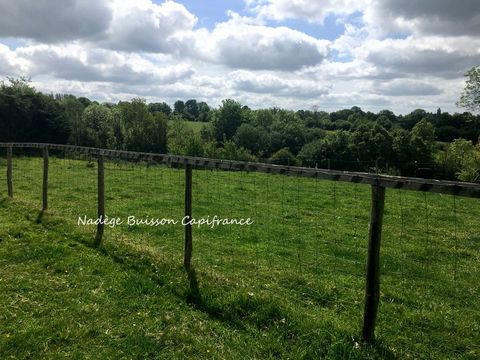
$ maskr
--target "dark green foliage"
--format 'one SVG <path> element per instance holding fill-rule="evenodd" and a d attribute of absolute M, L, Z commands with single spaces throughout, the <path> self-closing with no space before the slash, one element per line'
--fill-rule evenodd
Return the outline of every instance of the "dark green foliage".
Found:
<path fill-rule="evenodd" d="M 282 148 L 276 152 L 268 159 L 269 163 L 280 165 L 298 166 L 300 164 L 296 157 L 292 154 L 288 148 Z"/>
<path fill-rule="evenodd" d="M 237 146 L 233 141 L 229 140 L 223 142 L 221 147 L 217 149 L 216 153 L 216 157 L 222 159 L 234 160 L 241 161 L 256 161 L 255 156 L 251 154 L 251 152 L 247 148 Z"/>
<path fill-rule="evenodd" d="M 38 142 L 47 142 L 66 143 L 69 136 L 70 129 L 64 114 L 61 104 L 52 97 L 38 92 L 24 79 L 9 79 L 7 84 L 3 80 L 0 84 L 0 141 L 7 142 L 21 141 Z"/>
<path fill-rule="evenodd" d="M 256 127 L 247 123 L 243 123 L 237 130 L 233 139 L 236 145 L 240 147 L 243 147 L 249 150 L 253 153 L 261 156 L 264 152 L 270 148 L 270 138 L 268 133 L 266 129 L 262 127 Z"/>
<path fill-rule="evenodd" d="M 193 121 L 197 119 L 199 115 L 199 110 L 197 102 L 194 98 L 185 102 L 184 113 L 184 117 L 188 120 Z"/>
<path fill-rule="evenodd" d="M 225 140 L 231 140 L 235 134 L 239 126 L 244 122 L 244 118 L 242 112 L 242 108 L 240 103 L 231 99 L 227 99 L 222 101 L 222 105 L 219 109 L 215 114 L 213 121 L 215 130 L 215 134 L 217 142 L 221 142 Z"/>
<path fill-rule="evenodd" d="M 123 124 L 125 142 L 125 146 L 128 150 L 150 152 L 158 152 L 162 153 L 166 152 L 167 144 L 167 119 L 165 115 L 159 112 L 154 114 L 150 113 L 144 100 L 140 99 L 134 99 L 130 102 L 125 102 L 119 103 L 119 107 Z"/>
<path fill-rule="evenodd" d="M 83 112 L 78 129 L 76 129 L 78 138 L 78 143 L 84 146 L 88 146 L 102 148 L 108 148 L 112 144 L 108 143 L 113 139 L 113 122 L 112 111 L 107 107 L 103 105 L 91 104 Z"/>
<path fill-rule="evenodd" d="M 185 103 L 183 101 L 179 100 L 174 103 L 174 111 L 176 115 L 182 116 L 184 114 L 185 108 Z"/>
<path fill-rule="evenodd" d="M 152 103 L 148 104 L 148 110 L 152 113 L 158 113 L 158 112 L 162 113 L 167 117 L 171 115 L 172 111 L 171 107 L 166 103 L 164 102 L 160 103 Z"/>
<path fill-rule="evenodd" d="M 425 120 L 422 120 L 413 127 L 411 134 L 411 143 L 413 154 L 413 158 L 417 161 L 421 163 L 429 163 L 433 162 L 433 154 L 435 142 L 435 130 L 432 124 Z"/>

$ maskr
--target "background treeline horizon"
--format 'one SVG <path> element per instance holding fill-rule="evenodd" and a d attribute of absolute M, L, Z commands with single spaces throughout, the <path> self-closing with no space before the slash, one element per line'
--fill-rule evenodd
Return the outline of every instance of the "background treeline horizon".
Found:
<path fill-rule="evenodd" d="M 357 171 L 373 171 L 406 176 L 422 176 L 480 182 L 480 116 L 467 112 L 450 114 L 439 109 L 433 114 L 419 108 L 406 115 L 397 115 L 388 109 L 374 113 L 355 106 L 349 109 L 327 112 L 316 109 L 295 111 L 276 108 L 253 110 L 232 99 L 225 99 L 219 108 L 210 107 L 207 103 L 191 99 L 186 101 L 178 100 L 172 107 L 165 102 L 149 103 L 140 98 L 120 102 L 100 104 L 87 98 L 64 94 L 50 95 L 37 91 L 25 79 L 9 79 L 0 83 L 0 142 L 40 142 L 79 145 L 113 149 L 174 154 L 249 161 L 262 161 L 271 163 Z"/>

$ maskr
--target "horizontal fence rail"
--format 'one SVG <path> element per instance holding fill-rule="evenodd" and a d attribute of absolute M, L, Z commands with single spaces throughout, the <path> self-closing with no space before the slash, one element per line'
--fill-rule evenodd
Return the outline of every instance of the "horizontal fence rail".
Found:
<path fill-rule="evenodd" d="M 35 143 L 0 143 L 1 148 L 30 148 L 60 150 L 91 156 L 101 156 L 105 158 L 135 161 L 155 161 L 160 163 L 198 166 L 204 168 L 277 174 L 298 177 L 303 177 L 380 186 L 387 188 L 401 189 L 425 192 L 429 192 L 470 197 L 480 198 L 480 184 L 451 181 L 405 177 L 333 170 L 268 164 L 217 159 L 149 153 L 92 148 L 79 146 Z"/>

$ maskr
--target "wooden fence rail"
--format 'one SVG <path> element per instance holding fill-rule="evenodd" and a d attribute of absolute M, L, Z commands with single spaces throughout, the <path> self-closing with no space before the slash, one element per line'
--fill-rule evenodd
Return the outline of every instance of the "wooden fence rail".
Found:
<path fill-rule="evenodd" d="M 34 143 L 0 143 L 0 147 L 13 148 L 31 148 L 59 150 L 79 154 L 89 155 L 94 157 L 101 155 L 107 159 L 121 159 L 129 161 L 138 161 L 155 162 L 168 164 L 189 165 L 205 168 L 222 169 L 226 170 L 268 173 L 299 177 L 304 177 L 336 181 L 358 183 L 380 186 L 387 188 L 392 188 L 428 192 L 442 193 L 446 194 L 480 198 L 480 184 L 476 184 L 453 181 L 425 179 L 374 174 L 359 172 L 353 172 L 278 165 L 227 160 L 148 153 L 101 149 L 69 145 L 65 145 Z"/>
<path fill-rule="evenodd" d="M 182 156 L 101 149 L 68 145 L 31 143 L 0 143 L 0 148 L 7 148 L 7 188 L 9 197 L 13 197 L 13 185 L 12 154 L 14 148 L 43 149 L 44 168 L 43 179 L 43 210 L 47 210 L 48 196 L 48 150 L 58 150 L 80 155 L 87 155 L 97 158 L 98 170 L 98 218 L 102 220 L 105 216 L 105 200 L 104 159 L 133 161 L 137 163 L 141 161 L 181 165 L 185 167 L 185 215 L 190 219 L 192 215 L 192 169 L 196 167 L 237 171 L 257 172 L 318 179 L 367 184 L 372 186 L 372 196 L 368 245 L 368 252 L 366 264 L 366 277 L 364 315 L 362 334 L 363 340 L 370 343 L 374 338 L 374 333 L 380 293 L 380 248 L 385 196 L 385 189 L 390 188 L 439 193 L 477 198 L 480 198 L 480 184 L 383 175 L 355 172 L 288 166 Z M 185 231 L 184 266 L 188 272 L 192 271 L 191 259 L 192 255 L 192 227 L 187 225 Z M 104 229 L 103 221 L 98 225 L 94 244 L 98 247 L 101 243 Z"/>

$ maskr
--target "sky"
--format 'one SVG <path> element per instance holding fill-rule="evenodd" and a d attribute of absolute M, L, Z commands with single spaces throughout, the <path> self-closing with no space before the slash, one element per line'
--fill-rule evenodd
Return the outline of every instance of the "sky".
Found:
<path fill-rule="evenodd" d="M 177 100 L 197 99 L 218 107 L 223 99 L 232 98 L 252 108 L 282 107 L 295 110 L 316 108 L 329 111 L 356 106 L 375 112 L 386 109 L 405 114 L 419 108 L 455 112 L 464 111 L 455 105 L 464 86 L 466 70 L 480 64 L 480 1 L 476 0 L 289 0 L 181 0 L 170 1 L 150 0 L 0 0 L 0 78 L 25 76 L 29 78 L 38 90 L 49 93 L 69 93 L 105 102 L 114 102 L 140 97 L 149 102 L 166 102 L 172 105 Z"/>

